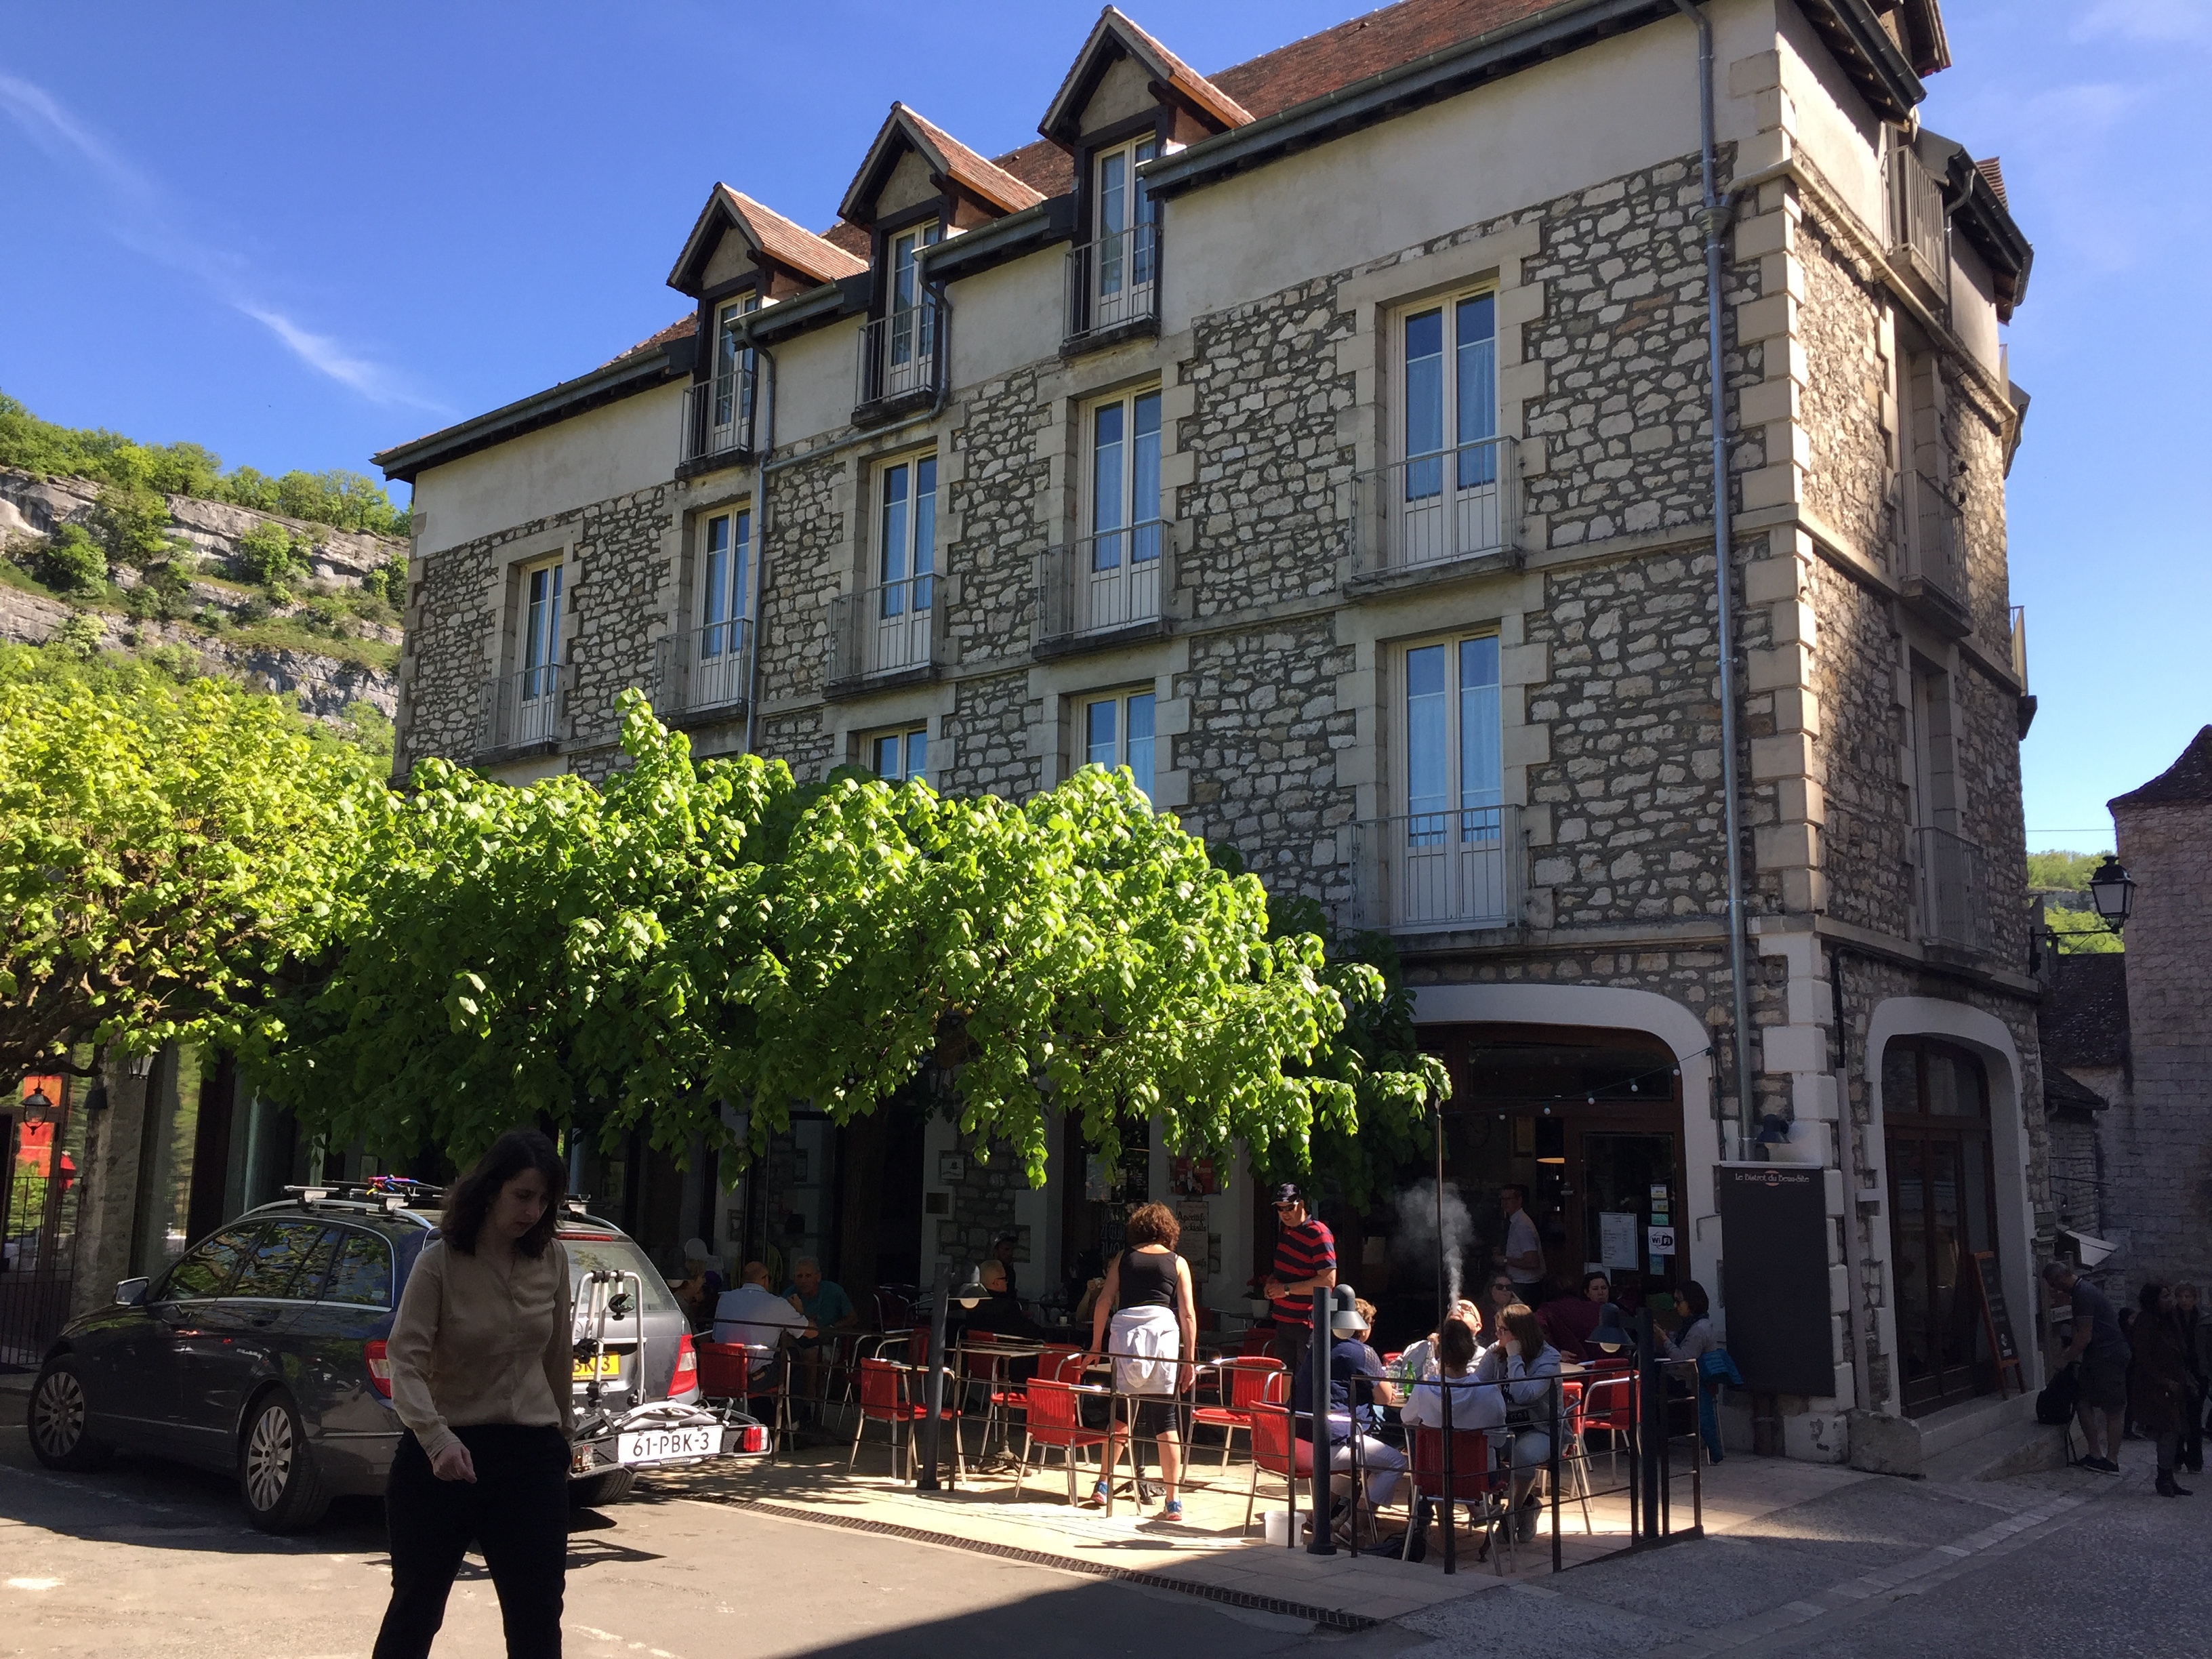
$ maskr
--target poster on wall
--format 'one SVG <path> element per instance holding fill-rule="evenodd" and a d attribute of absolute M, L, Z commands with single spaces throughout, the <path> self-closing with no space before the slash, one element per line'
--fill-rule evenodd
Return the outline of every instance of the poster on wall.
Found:
<path fill-rule="evenodd" d="M 1638 1231 L 1641 1218 L 1636 1212 L 1604 1212 L 1600 1213 L 1601 1256 L 1604 1267 L 1609 1271 L 1634 1270 L 1638 1267 Z"/>
<path fill-rule="evenodd" d="M 1213 1160 L 1209 1157 L 1189 1158 L 1178 1156 L 1172 1159 L 1170 1175 L 1170 1190 L 1177 1197 L 1202 1198 L 1216 1194 L 1219 1190 Z"/>
<path fill-rule="evenodd" d="M 1111 1197 L 1111 1168 L 1104 1160 L 1096 1155 L 1091 1155 L 1085 1159 L 1085 1196 L 1087 1202 L 1105 1202 Z"/>

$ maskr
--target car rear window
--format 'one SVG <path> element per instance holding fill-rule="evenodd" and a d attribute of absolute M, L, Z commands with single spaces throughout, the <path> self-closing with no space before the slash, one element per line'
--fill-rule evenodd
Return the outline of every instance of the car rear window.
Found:
<path fill-rule="evenodd" d="M 381 1308 L 392 1305 L 392 1267 L 389 1251 L 383 1239 L 372 1234 L 348 1230 L 344 1234 L 322 1301 Z"/>
<path fill-rule="evenodd" d="M 569 1257 L 572 1283 L 580 1309 L 583 1301 L 581 1277 L 589 1271 L 609 1270 L 635 1273 L 641 1284 L 645 1310 L 653 1312 L 681 1312 L 663 1277 L 640 1246 L 624 1237 L 561 1236 L 561 1241 Z"/>
<path fill-rule="evenodd" d="M 312 1297 L 319 1274 L 310 1279 L 305 1272 L 316 1255 L 316 1248 L 330 1231 L 318 1222 L 279 1220 L 271 1224 L 244 1264 L 229 1292 L 232 1297 L 268 1298 Z"/>
<path fill-rule="evenodd" d="M 179 1260 L 169 1275 L 163 1291 L 163 1299 L 188 1299 L 220 1296 L 260 1231 L 258 1224 L 221 1232 L 208 1238 Z"/>

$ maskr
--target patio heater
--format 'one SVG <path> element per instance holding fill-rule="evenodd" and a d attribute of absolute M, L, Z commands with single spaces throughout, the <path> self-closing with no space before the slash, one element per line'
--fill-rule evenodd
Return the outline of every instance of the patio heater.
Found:
<path fill-rule="evenodd" d="M 945 1380 L 945 1350 L 949 1302 L 957 1300 L 964 1310 L 972 1310 L 988 1296 L 976 1265 L 970 1264 L 967 1280 L 956 1287 L 952 1285 L 953 1266 L 948 1262 L 939 1267 L 933 1291 L 929 1346 L 925 1395 L 925 1416 L 922 1425 L 922 1468 L 917 1480 L 917 1492 L 935 1492 L 943 1489 L 938 1477 L 939 1437 Z"/>

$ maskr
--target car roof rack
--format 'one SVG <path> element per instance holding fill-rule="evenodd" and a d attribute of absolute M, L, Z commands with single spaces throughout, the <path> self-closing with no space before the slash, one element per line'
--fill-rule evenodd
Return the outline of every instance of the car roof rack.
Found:
<path fill-rule="evenodd" d="M 445 1188 L 402 1176 L 380 1176 L 361 1181 L 285 1186 L 282 1192 L 304 1209 L 316 1209 L 326 1200 L 390 1211 L 441 1206 L 444 1201 Z"/>

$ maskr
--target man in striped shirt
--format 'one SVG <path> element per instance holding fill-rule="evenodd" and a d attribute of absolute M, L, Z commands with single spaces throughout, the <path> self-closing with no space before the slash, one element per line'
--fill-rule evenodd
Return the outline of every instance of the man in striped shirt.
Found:
<path fill-rule="evenodd" d="M 1317 1288 L 1334 1288 L 1338 1279 L 1333 1233 L 1317 1217 L 1309 1217 L 1299 1188 L 1287 1182 L 1276 1187 L 1272 1198 L 1279 1228 L 1271 1275 L 1262 1287 L 1270 1303 L 1274 1330 L 1274 1355 L 1294 1373 L 1304 1361 L 1310 1333 L 1313 1291 Z"/>

